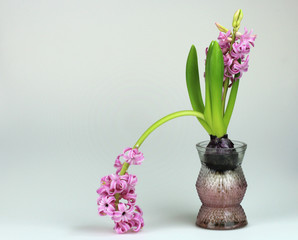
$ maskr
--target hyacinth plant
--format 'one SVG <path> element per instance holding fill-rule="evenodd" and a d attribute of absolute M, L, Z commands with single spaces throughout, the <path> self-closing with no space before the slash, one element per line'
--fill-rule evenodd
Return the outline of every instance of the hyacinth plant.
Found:
<path fill-rule="evenodd" d="M 238 9 L 234 15 L 232 23 L 232 31 L 226 28 L 217 23 L 216 24 L 219 31 L 218 41 L 212 41 L 206 50 L 205 71 L 204 75 L 205 79 L 205 105 L 203 101 L 200 85 L 196 48 L 192 46 L 189 53 L 186 66 L 186 82 L 190 100 L 193 110 L 187 110 L 172 113 L 157 121 L 146 130 L 133 147 L 124 149 L 123 153 L 117 156 L 114 166 L 116 170 L 115 174 L 111 174 L 102 178 L 100 188 L 96 191 L 99 195 L 97 202 L 99 215 L 103 216 L 107 215 L 111 217 L 115 224 L 114 230 L 118 233 L 124 233 L 130 230 L 137 232 L 144 226 L 143 213 L 141 209 L 136 203 L 136 197 L 135 188 L 137 181 L 137 177 L 127 172 L 130 165 L 140 165 L 144 159 L 143 155 L 139 150 L 141 145 L 151 132 L 163 124 L 172 119 L 183 116 L 195 116 L 210 136 L 210 141 L 207 148 L 215 148 L 219 150 L 223 148 L 233 148 L 233 142 L 228 139 L 227 132 L 228 127 L 234 107 L 240 80 L 244 72 L 248 71 L 249 53 L 252 46 L 253 48 L 256 35 L 254 35 L 245 28 L 243 34 L 239 33 L 240 24 L 243 17 L 242 9 Z M 229 99 L 226 105 L 226 100 L 229 91 Z"/>

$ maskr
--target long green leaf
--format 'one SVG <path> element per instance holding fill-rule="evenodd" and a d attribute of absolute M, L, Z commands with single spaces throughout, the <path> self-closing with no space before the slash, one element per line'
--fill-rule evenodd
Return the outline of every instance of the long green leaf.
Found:
<path fill-rule="evenodd" d="M 188 92 L 192 107 L 194 111 L 204 112 L 204 106 L 201 91 L 200 83 L 198 66 L 197 55 L 196 49 L 194 45 L 192 45 L 187 59 L 186 70 L 186 80 Z"/>
<path fill-rule="evenodd" d="M 229 99 L 224 116 L 224 121 L 225 129 L 227 132 L 227 130 L 230 120 L 234 107 L 237 95 L 239 84 L 240 78 L 233 83 L 230 94 Z M 234 78 L 237 79 L 240 75 L 240 73 L 237 73 Z M 238 62 L 241 63 L 241 59 L 238 59 Z"/>
<path fill-rule="evenodd" d="M 210 82 L 210 58 L 213 48 L 213 42 L 211 42 L 211 43 L 209 46 L 207 55 L 206 59 L 205 70 L 205 109 L 204 114 L 205 120 L 209 126 L 213 129 L 212 118 L 212 106 L 211 101 Z M 213 135 L 214 135 L 213 131 L 212 134 Z"/>
<path fill-rule="evenodd" d="M 202 97 L 200 84 L 199 73 L 197 55 L 196 49 L 194 45 L 192 45 L 187 59 L 186 68 L 186 80 L 188 92 L 191 104 L 194 111 L 198 111 L 199 112 L 204 113 L 204 109 L 205 109 Z M 210 128 L 206 122 L 198 118 L 197 118 L 201 124 L 210 135 L 212 133 L 211 132 Z"/>
<path fill-rule="evenodd" d="M 214 132 L 217 137 L 222 137 L 225 133 L 225 126 L 223 121 L 222 102 L 222 91 L 223 85 L 224 67 L 223 54 L 221 49 L 217 41 L 213 41 L 211 44 L 212 46 L 212 50 L 209 56 L 209 62 L 210 66 L 208 68 L 208 73 L 210 88 L 212 116 L 212 128 Z"/>
<path fill-rule="evenodd" d="M 233 83 L 230 94 L 229 99 L 224 116 L 224 121 L 226 132 L 230 121 L 230 120 L 234 107 L 236 99 L 240 80 L 238 79 Z"/>

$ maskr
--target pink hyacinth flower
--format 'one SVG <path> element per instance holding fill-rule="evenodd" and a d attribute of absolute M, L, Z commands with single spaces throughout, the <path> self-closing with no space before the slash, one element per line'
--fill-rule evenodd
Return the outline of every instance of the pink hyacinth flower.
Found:
<path fill-rule="evenodd" d="M 129 189 L 131 187 L 135 187 L 137 183 L 138 180 L 137 179 L 136 175 L 128 174 L 127 177 L 128 175 L 127 182 Z"/>
<path fill-rule="evenodd" d="M 131 225 L 129 223 L 125 222 L 115 222 L 115 226 L 114 229 L 118 234 L 122 234 L 127 232 L 131 227 Z"/>
<path fill-rule="evenodd" d="M 138 205 L 135 205 L 135 211 L 141 214 L 141 217 L 143 215 L 143 211 L 141 209 Z"/>
<path fill-rule="evenodd" d="M 112 219 L 116 222 L 121 222 L 119 221 L 127 222 L 132 219 L 134 215 L 133 214 L 134 209 L 133 209 L 132 205 L 121 203 L 119 203 L 118 206 L 118 211 L 115 211 L 112 217 Z"/>
<path fill-rule="evenodd" d="M 101 184 L 104 185 L 110 185 L 111 179 L 110 180 L 110 175 L 108 175 L 101 178 Z"/>
<path fill-rule="evenodd" d="M 109 215 L 115 223 L 115 227 L 114 228 L 117 233 L 124 233 L 131 229 L 133 231 L 138 231 L 144 226 L 144 222 L 142 217 L 142 213 L 141 209 L 137 206 L 135 206 L 137 196 L 135 192 L 135 187 L 137 183 L 137 177 L 134 175 L 126 173 L 123 175 L 118 175 L 123 166 L 120 160 L 121 156 L 127 163 L 136 165 L 141 164 L 144 158 L 142 153 L 137 150 L 139 149 L 125 148 L 123 154 L 118 155 L 113 166 L 117 168 L 116 174 L 111 174 L 102 178 L 101 179 L 101 185 L 97 192 L 99 196 L 97 200 L 97 204 L 99 205 L 98 211 L 101 216 Z M 115 204 L 116 198 L 116 194 L 118 194 L 118 200 L 124 199 L 128 202 L 125 204 L 120 201 L 117 205 L 117 211 Z"/>
<path fill-rule="evenodd" d="M 232 65 L 233 61 L 233 59 L 230 54 L 225 54 L 227 55 L 223 55 L 224 65 L 224 77 L 227 78 L 232 78 L 232 76 L 228 70 L 228 68 Z"/>
<path fill-rule="evenodd" d="M 232 41 L 231 34 L 231 30 L 229 30 L 229 31 L 225 33 L 221 32 L 219 33 L 218 42 L 220 46 L 222 49 L 227 48 L 228 48 L 231 41 Z"/>
<path fill-rule="evenodd" d="M 109 186 L 103 185 L 98 189 L 97 190 L 96 192 L 99 194 L 99 199 L 100 199 L 102 198 L 110 195 L 110 190 Z"/>
<path fill-rule="evenodd" d="M 133 149 L 131 148 L 127 148 L 124 150 L 124 154 L 123 157 L 127 163 L 134 165 L 140 165 L 144 159 L 144 157 L 142 153 L 137 150 L 139 149 L 135 148 Z"/>
<path fill-rule="evenodd" d="M 135 212 L 131 212 L 130 218 L 124 219 L 126 218 L 123 218 L 119 221 L 115 221 L 115 226 L 114 228 L 116 232 L 121 234 L 126 232 L 130 230 L 131 229 L 136 232 L 137 232 L 144 226 L 144 222 L 142 216 L 142 210 L 137 206 L 135 206 Z M 126 215 L 126 211 L 125 214 L 123 215 Z M 130 208 L 133 209 L 133 207 Z"/>
<path fill-rule="evenodd" d="M 106 215 L 113 216 L 115 209 L 114 207 L 115 197 L 111 196 L 107 196 L 103 198 L 102 198 L 100 202 L 98 203 L 99 207 L 98 209 L 99 215 L 104 216 Z"/>
<path fill-rule="evenodd" d="M 228 68 L 228 69 L 231 75 L 232 74 L 236 74 L 240 73 L 239 77 L 238 77 L 234 80 L 242 78 L 243 71 L 244 72 L 248 71 L 248 65 L 249 59 L 249 55 L 248 55 L 243 63 L 239 63 L 238 61 L 234 61 L 233 66 L 232 64 L 230 68 Z"/>
<path fill-rule="evenodd" d="M 132 226 L 133 231 L 139 232 L 138 231 L 144 226 L 144 222 L 142 217 L 143 213 L 141 209 L 137 204 L 135 207 L 134 217 L 130 221 L 130 222 Z"/>
<path fill-rule="evenodd" d="M 227 33 L 220 32 L 218 38 L 218 42 L 221 48 L 223 54 L 224 64 L 224 75 L 223 82 L 227 79 L 231 79 L 231 84 L 228 86 L 230 87 L 236 79 L 242 78 L 243 72 L 247 72 L 248 68 L 249 54 L 251 46 L 254 46 L 254 42 L 256 38 L 256 35 L 252 35 L 252 29 L 249 33 L 246 27 L 243 29 L 245 30 L 244 35 L 237 31 L 235 41 L 231 47 L 231 31 L 225 32 Z M 240 75 L 234 79 L 236 74 Z M 237 62 L 241 60 L 242 63 Z"/>
<path fill-rule="evenodd" d="M 254 48 L 254 42 L 256 38 L 257 35 L 253 35 L 251 34 L 253 30 L 252 29 L 249 33 L 246 27 L 244 27 L 245 32 L 243 33 L 245 34 L 240 35 L 240 42 L 243 43 L 251 44 Z"/>
<path fill-rule="evenodd" d="M 123 165 L 120 160 L 121 156 L 127 163 L 134 165 L 140 165 L 144 159 L 144 157 L 142 153 L 137 150 L 139 149 L 135 148 L 134 149 L 130 148 L 126 148 L 125 150 L 124 148 L 123 154 L 118 155 L 115 161 L 114 166 L 117 169 L 116 174 L 118 174 L 120 173 L 123 166 Z"/>
<path fill-rule="evenodd" d="M 144 222 L 142 217 L 141 214 L 140 214 L 136 212 L 135 213 L 135 214 L 133 218 L 133 220 L 132 218 L 129 222 L 131 225 L 132 230 L 136 232 L 137 232 L 144 226 Z"/>
<path fill-rule="evenodd" d="M 125 154 L 122 154 L 118 155 L 115 161 L 114 166 L 117 170 L 116 173 L 117 174 L 119 174 L 121 170 L 123 165 L 120 160 L 120 156 L 121 157 Z"/>
<path fill-rule="evenodd" d="M 137 196 L 135 192 L 135 189 L 134 188 L 130 188 L 129 190 L 122 192 L 122 198 L 127 200 L 129 204 L 135 204 Z"/>
<path fill-rule="evenodd" d="M 250 51 L 250 45 L 245 42 L 241 43 L 239 43 L 235 42 L 232 47 L 231 56 L 236 60 L 240 59 L 244 59 L 245 55 L 249 53 Z"/>
<path fill-rule="evenodd" d="M 111 180 L 110 187 L 110 192 L 111 194 L 120 193 L 125 189 L 126 189 L 127 185 L 127 183 L 125 179 L 123 179 L 123 177 L 116 174 L 111 174 L 110 176 Z"/>
<path fill-rule="evenodd" d="M 248 66 L 249 58 L 249 54 L 246 58 L 246 60 L 241 64 L 238 62 L 236 60 L 233 66 L 233 69 L 238 72 L 240 73 L 239 77 L 235 78 L 236 79 L 234 80 L 239 79 L 242 77 L 243 72 L 247 72 L 248 70 L 249 64 Z"/>

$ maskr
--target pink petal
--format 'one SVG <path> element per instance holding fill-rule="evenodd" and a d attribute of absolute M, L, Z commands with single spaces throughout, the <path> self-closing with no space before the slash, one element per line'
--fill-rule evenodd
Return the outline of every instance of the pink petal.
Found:
<path fill-rule="evenodd" d="M 126 207 L 125 204 L 121 203 L 119 203 L 118 206 L 119 211 L 123 213 L 124 212 L 126 211 Z"/>
<path fill-rule="evenodd" d="M 137 204 L 135 207 L 135 211 L 141 213 L 139 214 L 143 215 L 143 211 L 141 209 Z"/>
<path fill-rule="evenodd" d="M 118 234 L 122 234 L 128 231 L 131 227 L 128 223 L 124 222 L 116 222 L 115 225 L 114 230 L 115 228 L 115 230 Z"/>
<path fill-rule="evenodd" d="M 120 222 L 122 218 L 122 212 L 116 211 L 115 211 L 112 217 L 112 219 L 116 222 Z"/>

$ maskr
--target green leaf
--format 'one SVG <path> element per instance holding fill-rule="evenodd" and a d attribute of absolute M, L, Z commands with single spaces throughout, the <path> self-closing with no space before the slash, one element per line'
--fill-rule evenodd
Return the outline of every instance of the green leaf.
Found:
<path fill-rule="evenodd" d="M 207 55 L 206 59 L 205 70 L 205 109 L 204 114 L 205 120 L 210 127 L 212 129 L 213 129 L 212 118 L 212 110 L 210 86 L 210 58 L 213 48 L 213 42 L 211 42 L 211 43 L 209 46 Z M 211 134 L 214 135 L 214 133 Z"/>
<path fill-rule="evenodd" d="M 208 68 L 207 72 L 209 83 L 211 101 L 212 119 L 212 128 L 214 132 L 217 137 L 222 137 L 225 133 L 225 126 L 223 121 L 222 102 L 222 90 L 223 86 L 224 68 L 223 54 L 221 49 L 217 41 L 212 41 L 211 45 L 211 50 L 210 55 L 208 50 L 209 59 L 208 60 Z"/>
<path fill-rule="evenodd" d="M 225 129 L 227 132 L 227 130 L 230 120 L 234 107 L 237 95 L 239 84 L 240 78 L 233 83 L 230 94 L 229 99 L 224 116 L 224 121 Z M 235 79 L 239 77 L 240 75 L 240 73 L 237 73 L 234 77 Z M 241 59 L 238 59 L 238 62 L 241 63 Z"/>
<path fill-rule="evenodd" d="M 230 94 L 228 103 L 226 109 L 224 117 L 224 121 L 226 132 L 230 121 L 230 120 L 234 107 L 237 95 L 239 84 L 240 78 L 233 83 Z M 237 76 L 238 75 L 234 76 L 237 77 Z"/>
<path fill-rule="evenodd" d="M 186 80 L 188 92 L 192 107 L 194 111 L 202 112 L 203 114 L 205 106 L 204 105 L 201 93 L 198 65 L 196 49 L 194 45 L 192 45 L 187 59 L 186 70 Z"/>
<path fill-rule="evenodd" d="M 202 97 L 200 83 L 198 65 L 197 54 L 196 49 L 194 45 L 192 45 L 187 59 L 186 68 L 186 80 L 188 92 L 191 104 L 194 111 L 198 111 L 199 112 L 204 113 L 204 109 L 205 109 Z M 210 128 L 206 122 L 198 118 L 197 118 L 201 124 L 210 135 L 212 133 L 211 132 Z"/>

